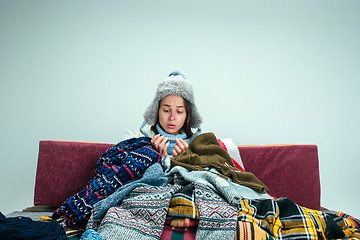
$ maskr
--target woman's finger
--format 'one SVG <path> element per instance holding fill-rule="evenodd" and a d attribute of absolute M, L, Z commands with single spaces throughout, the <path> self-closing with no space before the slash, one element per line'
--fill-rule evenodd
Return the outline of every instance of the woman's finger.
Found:
<path fill-rule="evenodd" d="M 159 145 L 160 148 L 163 148 L 167 142 L 167 138 L 163 137 L 161 137 L 158 145 Z"/>
<path fill-rule="evenodd" d="M 153 145 L 155 145 L 157 150 L 158 150 L 159 147 L 164 138 L 164 136 L 160 136 L 155 140 Z"/>
<path fill-rule="evenodd" d="M 168 140 L 167 143 L 165 140 L 166 143 L 165 144 L 161 149 L 161 155 L 166 156 L 164 157 L 168 156 L 167 151 L 169 144 Z"/>
<path fill-rule="evenodd" d="M 186 142 L 185 140 L 181 139 L 179 140 L 181 141 L 185 148 L 185 151 L 189 146 Z"/>
<path fill-rule="evenodd" d="M 176 139 L 176 146 L 181 150 L 179 151 L 183 152 L 185 148 L 184 144 L 179 140 L 181 139 Z"/>
<path fill-rule="evenodd" d="M 176 145 L 175 144 L 173 152 L 173 156 L 176 156 L 182 154 L 182 152 L 180 148 Z"/>
<path fill-rule="evenodd" d="M 155 141 L 159 138 L 160 134 L 155 135 L 151 140 L 151 142 L 153 145 Z"/>
<path fill-rule="evenodd" d="M 159 141 L 160 135 L 158 135 L 160 134 L 156 135 L 152 138 L 151 142 L 153 146 L 157 149 L 157 148 Z"/>
<path fill-rule="evenodd" d="M 169 144 L 168 143 L 168 139 L 164 137 L 162 137 L 160 142 L 158 146 L 159 146 L 159 148 L 161 155 L 166 155 L 167 157 L 167 148 Z"/>
<path fill-rule="evenodd" d="M 181 152 L 179 154 L 183 153 L 187 150 L 188 146 L 188 144 L 182 139 L 177 139 L 176 142 L 176 146 L 178 146 L 180 148 Z"/>

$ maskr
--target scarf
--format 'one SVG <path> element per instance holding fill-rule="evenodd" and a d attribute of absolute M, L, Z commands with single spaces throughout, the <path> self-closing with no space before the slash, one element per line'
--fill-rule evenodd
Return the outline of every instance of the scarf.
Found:
<path fill-rule="evenodd" d="M 185 140 L 187 137 L 186 133 L 184 132 L 182 132 L 176 135 L 170 134 L 163 130 L 158 122 L 156 125 L 156 128 L 159 134 L 164 137 L 169 138 L 168 143 L 169 141 L 169 147 L 168 145 L 167 151 L 168 155 L 172 155 L 172 151 L 173 151 L 176 144 L 176 139 L 181 139 Z"/>

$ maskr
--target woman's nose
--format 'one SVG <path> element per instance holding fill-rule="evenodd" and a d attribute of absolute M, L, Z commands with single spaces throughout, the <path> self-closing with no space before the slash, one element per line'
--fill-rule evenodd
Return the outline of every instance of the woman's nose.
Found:
<path fill-rule="evenodd" d="M 170 113 L 170 120 L 175 120 L 175 114 L 172 110 Z"/>

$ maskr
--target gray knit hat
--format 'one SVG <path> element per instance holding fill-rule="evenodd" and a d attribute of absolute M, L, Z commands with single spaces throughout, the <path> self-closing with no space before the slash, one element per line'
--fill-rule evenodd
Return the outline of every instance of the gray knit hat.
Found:
<path fill-rule="evenodd" d="M 159 104 L 161 100 L 167 96 L 180 96 L 187 100 L 191 105 L 192 118 L 190 124 L 190 128 L 199 128 L 202 121 L 202 119 L 195 104 L 193 91 L 192 87 L 190 83 L 182 72 L 178 71 L 174 71 L 169 74 L 167 79 L 163 81 L 158 85 L 157 90 L 155 97 L 153 101 L 146 110 L 144 114 L 144 118 L 148 125 L 153 125 L 157 122 L 158 114 Z"/>

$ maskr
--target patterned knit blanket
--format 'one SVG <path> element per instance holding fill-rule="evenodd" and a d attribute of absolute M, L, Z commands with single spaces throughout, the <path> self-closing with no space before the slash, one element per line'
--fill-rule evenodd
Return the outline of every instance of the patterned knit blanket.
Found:
<path fill-rule="evenodd" d="M 164 187 L 140 187 L 135 189 L 127 196 L 122 201 L 118 206 L 112 207 L 108 210 L 104 218 L 96 220 L 90 217 L 87 228 L 92 228 L 102 235 L 105 240 L 110 240 L 114 239 L 118 240 L 141 239 L 161 239 L 168 211 L 171 198 L 183 185 L 188 183 L 175 178 L 174 182 L 170 183 Z M 237 216 L 237 211 L 223 198 L 209 188 L 196 183 L 193 184 L 194 194 L 194 200 L 201 217 L 197 223 L 196 238 L 201 239 L 234 239 Z"/>
<path fill-rule="evenodd" d="M 359 221 L 351 217 L 304 208 L 285 198 L 275 199 L 261 199 L 253 200 L 243 199 L 239 205 L 232 205 L 211 189 L 200 184 L 181 181 L 181 175 L 175 175 L 174 180 L 169 182 L 165 187 L 140 187 L 135 189 L 116 206 L 109 209 L 104 218 L 95 220 L 91 217 L 86 228 L 92 228 L 102 235 L 105 240 L 120 239 L 168 239 L 168 237 L 181 237 L 175 239 L 230 239 L 313 239 L 329 239 L 347 237 L 359 229 Z M 179 212 L 182 217 L 182 223 L 187 224 L 186 228 L 177 230 L 171 225 L 179 223 L 181 219 L 176 216 Z M 179 203 L 185 203 L 182 209 L 170 202 Z M 182 200 L 178 202 L 179 195 L 184 195 Z M 192 207 L 197 213 L 191 213 Z M 190 220 L 187 223 L 183 220 Z M 199 220 L 193 218 L 198 218 L 199 213 Z"/>
<path fill-rule="evenodd" d="M 197 221 L 200 217 L 199 211 L 198 209 L 195 202 L 195 191 L 193 183 L 183 187 L 173 194 L 172 198 L 171 198 L 167 215 L 167 218 L 171 219 L 182 218 L 196 219 Z"/>
<path fill-rule="evenodd" d="M 150 141 L 152 139 L 145 137 L 140 138 L 133 138 L 120 142 L 115 146 L 106 150 L 97 162 L 95 168 L 95 177 L 89 181 L 85 188 L 83 190 L 67 199 L 52 215 L 52 219 L 57 219 L 62 216 L 66 216 L 65 224 L 70 227 L 84 227 L 91 214 L 94 204 L 110 195 L 114 192 L 121 186 L 132 180 L 142 176 L 146 169 L 152 164 L 160 161 L 161 158 L 159 153 L 154 149 Z"/>

